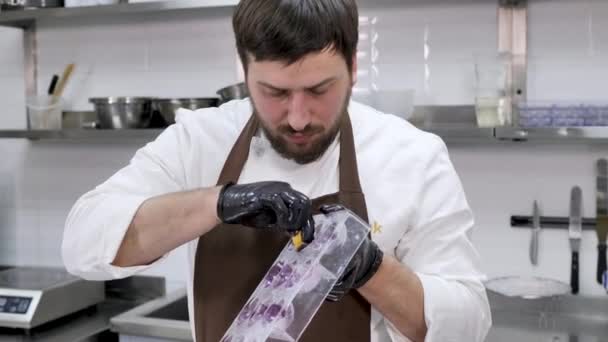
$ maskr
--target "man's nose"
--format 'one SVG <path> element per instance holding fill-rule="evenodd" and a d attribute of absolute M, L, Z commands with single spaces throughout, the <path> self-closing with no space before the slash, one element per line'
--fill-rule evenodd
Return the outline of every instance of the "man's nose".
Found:
<path fill-rule="evenodd" d="M 311 122 L 311 117 L 310 112 L 307 106 L 307 102 L 306 95 L 301 92 L 294 92 L 290 98 L 288 117 L 288 122 L 292 129 L 296 131 L 301 131 L 308 126 Z"/>

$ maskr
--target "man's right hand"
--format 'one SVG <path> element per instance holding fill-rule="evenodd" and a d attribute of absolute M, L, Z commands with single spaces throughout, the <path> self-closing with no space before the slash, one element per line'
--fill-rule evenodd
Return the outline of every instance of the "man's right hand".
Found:
<path fill-rule="evenodd" d="M 307 196 L 293 189 L 289 184 L 282 182 L 258 182 L 246 184 L 229 184 L 223 187 L 219 195 L 217 206 L 218 217 L 222 222 L 230 224 L 239 224 L 254 228 L 283 231 L 292 234 L 302 230 L 303 242 L 310 243 L 314 238 L 314 222 L 312 216 L 312 202 Z"/>

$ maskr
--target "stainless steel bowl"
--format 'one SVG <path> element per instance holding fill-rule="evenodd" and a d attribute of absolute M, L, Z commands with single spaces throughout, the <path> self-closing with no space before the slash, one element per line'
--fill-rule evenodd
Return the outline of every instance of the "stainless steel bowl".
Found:
<path fill-rule="evenodd" d="M 222 88 L 216 92 L 221 98 L 221 103 L 228 102 L 235 99 L 243 99 L 249 96 L 249 93 L 245 83 L 239 83 L 226 87 Z"/>
<path fill-rule="evenodd" d="M 217 107 L 219 103 L 219 98 L 168 98 L 164 99 L 153 99 L 153 109 L 159 112 L 168 125 L 175 123 L 175 114 L 179 108 L 184 108 L 194 110 L 211 107 Z"/>
<path fill-rule="evenodd" d="M 64 7 L 64 0 L 0 0 L 0 8 L 4 10 L 17 10 L 32 9 L 43 8 Z"/>
<path fill-rule="evenodd" d="M 94 104 L 97 117 L 96 128 L 107 129 L 145 128 L 149 127 L 153 116 L 152 105 L 152 98 L 140 97 L 104 97 L 102 98 L 90 98 L 88 101 Z"/>

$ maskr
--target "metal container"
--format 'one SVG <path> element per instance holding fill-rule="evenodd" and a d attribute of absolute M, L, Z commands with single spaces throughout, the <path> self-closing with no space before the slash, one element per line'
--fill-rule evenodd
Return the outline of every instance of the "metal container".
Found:
<path fill-rule="evenodd" d="M 108 129 L 149 128 L 153 116 L 152 105 L 152 98 L 140 97 L 105 97 L 103 98 L 90 98 L 88 101 L 94 104 L 97 117 L 95 128 Z"/>
<path fill-rule="evenodd" d="M 43 8 L 64 7 L 64 0 L 0 0 L 0 8 L 4 10 L 17 10 L 30 9 Z"/>
<path fill-rule="evenodd" d="M 245 83 L 238 83 L 221 89 L 216 92 L 221 98 L 221 103 L 225 103 L 237 99 L 243 99 L 249 96 L 249 93 Z"/>
<path fill-rule="evenodd" d="M 165 99 L 153 99 L 153 110 L 158 111 L 168 125 L 175 123 L 175 114 L 179 108 L 183 108 L 191 110 L 195 110 L 203 108 L 213 107 L 217 107 L 219 103 L 219 98 L 167 98 Z"/>

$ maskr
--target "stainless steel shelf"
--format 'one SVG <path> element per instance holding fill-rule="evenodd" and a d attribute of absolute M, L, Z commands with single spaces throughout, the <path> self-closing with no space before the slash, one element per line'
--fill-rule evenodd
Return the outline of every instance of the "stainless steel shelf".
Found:
<path fill-rule="evenodd" d="M 28 139 L 33 140 L 77 140 L 96 141 L 94 140 L 109 141 L 142 140 L 147 141 L 154 140 L 162 131 L 162 129 L 127 129 L 121 130 L 68 129 L 64 130 L 0 130 L 0 138 Z"/>
<path fill-rule="evenodd" d="M 473 105 L 456 105 L 428 106 L 415 106 L 410 122 L 419 128 L 439 136 L 447 142 L 478 142 L 488 143 L 497 142 L 494 138 L 494 128 L 479 128 L 476 121 L 475 108 Z"/>
<path fill-rule="evenodd" d="M 608 143 L 608 127 L 568 128 L 539 128 L 531 129 L 509 128 L 480 128 L 476 127 L 439 125 L 437 126 L 417 126 L 421 129 L 439 136 L 448 143 L 472 143 L 481 144 L 509 142 L 571 143 Z M 112 130 L 76 129 L 55 130 L 0 130 L 0 139 L 60 140 L 105 140 L 109 141 L 118 140 L 153 140 L 161 133 L 163 129 L 134 129 Z"/>
<path fill-rule="evenodd" d="M 103 140 L 111 141 L 118 140 L 154 140 L 162 131 L 162 129 L 133 129 L 115 130 L 73 129 L 57 130 L 0 130 L 0 139 L 19 139 L 42 140 L 88 140 L 86 141 Z M 496 140 L 493 137 L 493 129 L 465 128 L 420 128 L 426 131 L 436 134 L 443 138 L 447 142 L 492 142 Z"/>
<path fill-rule="evenodd" d="M 427 127 L 421 126 L 420 129 L 437 135 L 447 142 L 478 142 L 489 143 L 498 142 L 494 137 L 494 128 L 462 127 L 451 127 L 447 126 L 431 127 Z"/>
<path fill-rule="evenodd" d="M 528 128 L 506 127 L 500 127 L 495 129 L 495 137 L 500 140 L 515 141 L 543 142 L 548 143 L 572 142 L 589 143 L 608 143 L 608 127 L 574 127 L 552 128 Z"/>
<path fill-rule="evenodd" d="M 553 128 L 528 128 L 510 127 L 482 128 L 476 127 L 474 108 L 470 106 L 416 106 L 410 122 L 419 128 L 439 136 L 448 143 L 461 143 L 484 144 L 513 142 L 585 144 L 608 143 L 608 127 L 575 127 Z M 113 130 L 100 130 L 71 128 L 57 131 L 43 130 L 0 130 L 0 138 L 21 138 L 33 140 L 145 140 L 151 141 L 159 135 L 162 129 L 135 129 Z"/>
<path fill-rule="evenodd" d="M 17 26 L 26 26 L 37 19 L 48 18 L 58 18 L 75 17 L 137 13 L 155 12 L 171 10 L 232 7 L 238 4 L 238 0 L 169 0 L 165 1 L 161 1 L 140 3 L 92 6 L 82 7 L 58 8 L 50 8 L 4 11 L 0 12 L 0 25 Z"/>

